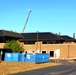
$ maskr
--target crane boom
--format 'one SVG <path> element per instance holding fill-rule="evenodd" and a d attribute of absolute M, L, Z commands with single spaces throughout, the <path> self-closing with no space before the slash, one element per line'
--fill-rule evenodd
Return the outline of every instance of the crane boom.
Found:
<path fill-rule="evenodd" d="M 28 17 L 27 17 L 24 27 L 22 31 L 23 34 L 25 29 L 25 28 L 29 18 L 31 12 L 30 8 L 29 10 Z"/>

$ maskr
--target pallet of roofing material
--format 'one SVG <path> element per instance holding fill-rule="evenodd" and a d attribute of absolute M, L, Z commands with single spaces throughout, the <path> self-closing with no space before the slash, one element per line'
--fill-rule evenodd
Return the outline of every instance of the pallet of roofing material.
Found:
<path fill-rule="evenodd" d="M 49 60 L 49 54 L 39 54 L 35 53 L 37 54 L 34 53 L 32 54 L 26 54 L 25 62 L 30 62 L 37 63 L 48 62 Z"/>
<path fill-rule="evenodd" d="M 19 54 L 17 53 L 5 53 L 5 61 L 12 62 L 18 62 L 18 58 Z"/>

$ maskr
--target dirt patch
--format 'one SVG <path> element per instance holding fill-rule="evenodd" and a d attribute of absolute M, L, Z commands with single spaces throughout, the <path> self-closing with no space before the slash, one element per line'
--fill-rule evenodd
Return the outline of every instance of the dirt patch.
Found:
<path fill-rule="evenodd" d="M 4 62 L 4 61 L 0 63 L 0 75 L 4 75 L 16 73 L 21 72 L 32 70 L 42 68 L 51 66 L 60 65 L 60 63 L 42 63 L 38 64 L 32 63 L 18 62 Z"/>

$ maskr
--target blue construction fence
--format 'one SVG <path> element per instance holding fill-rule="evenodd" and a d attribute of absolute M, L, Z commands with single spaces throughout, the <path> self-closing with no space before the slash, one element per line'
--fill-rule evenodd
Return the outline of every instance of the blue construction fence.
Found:
<path fill-rule="evenodd" d="M 28 54 L 20 53 L 5 53 L 5 61 L 14 62 L 26 62 L 37 63 L 48 62 L 49 60 L 50 55 L 48 54 L 44 54 L 32 53 L 26 53 Z"/>

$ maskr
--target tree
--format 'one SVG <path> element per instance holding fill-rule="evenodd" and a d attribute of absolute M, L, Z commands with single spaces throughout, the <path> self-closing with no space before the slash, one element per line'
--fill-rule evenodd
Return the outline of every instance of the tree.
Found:
<path fill-rule="evenodd" d="M 4 48 L 8 48 L 12 49 L 13 53 L 17 53 L 18 52 L 19 53 L 23 51 L 24 51 L 24 50 L 23 46 L 18 43 L 17 41 L 13 40 L 11 41 L 7 41 L 5 45 L 4 44 Z"/>

